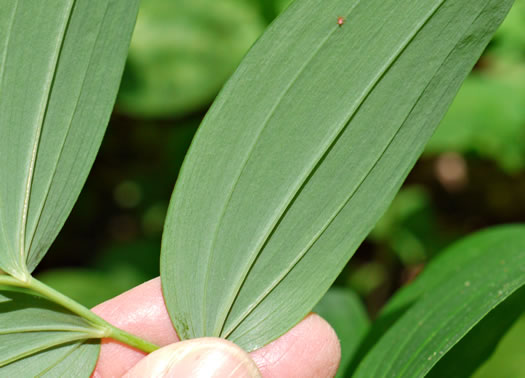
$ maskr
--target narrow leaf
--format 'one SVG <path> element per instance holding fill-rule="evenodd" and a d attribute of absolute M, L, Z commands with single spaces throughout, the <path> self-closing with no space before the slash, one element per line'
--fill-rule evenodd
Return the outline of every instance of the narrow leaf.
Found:
<path fill-rule="evenodd" d="M 428 378 L 438 378 L 442 377 L 453 378 L 457 378 L 470 377 L 494 352 L 499 342 L 522 314 L 525 313 L 525 287 L 522 287 L 509 297 L 486 316 L 447 353 L 438 362 L 427 375 Z"/>
<path fill-rule="evenodd" d="M 163 242 L 161 269 L 165 299 L 175 327 L 183 339 L 205 335 L 226 337 L 250 351 L 281 335 L 302 319 L 322 296 L 388 205 L 446 110 L 457 90 L 511 6 L 512 0 L 435 0 L 416 3 L 407 0 L 395 1 L 296 0 L 272 25 L 247 56 L 215 102 L 200 128 L 184 164 L 170 207 Z M 338 17 L 344 17 L 345 23 L 338 25 Z"/>
<path fill-rule="evenodd" d="M 99 337 L 100 331 L 88 323 L 82 318 L 66 311 L 54 304 L 42 298 L 21 292 L 4 290 L 0 292 L 0 377 L 27 376 L 64 376 L 64 372 L 68 371 L 67 376 L 84 377 L 89 377 L 97 360 L 100 347 L 99 342 L 91 340 Z"/>
<path fill-rule="evenodd" d="M 369 331 L 354 357 L 347 371 L 349 376 L 353 373 L 362 359 L 386 332 L 396 322 L 425 295 L 440 285 L 450 277 L 458 274 L 467 266 L 471 266 L 488 251 L 494 251 L 500 249 L 502 240 L 513 240 L 521 234 L 525 235 L 525 227 L 521 225 L 494 227 L 478 233 L 455 243 L 440 254 L 428 264 L 415 281 L 404 287 L 395 294 L 384 307 L 373 323 Z"/>
<path fill-rule="evenodd" d="M 138 6 L 138 0 L 52 0 L 48 1 L 0 0 L 0 114 L 0 268 L 12 275 L 22 277 L 34 269 L 47 251 L 66 219 L 83 185 L 101 142 L 115 99 Z"/>
<path fill-rule="evenodd" d="M 446 266 L 442 270 L 452 272 L 436 285 L 432 286 L 382 337 L 358 367 L 355 377 L 391 377 L 424 376 L 442 359 L 442 363 L 436 366 L 436 376 L 463 376 L 473 370 L 476 364 L 480 364 L 490 351 L 489 342 L 495 343 L 493 332 L 485 327 L 495 324 L 501 329 L 500 336 L 524 310 L 525 290 L 525 226 L 514 227 L 498 229 L 470 237 L 444 253 L 444 257 L 440 264 L 434 262 L 433 269 L 434 273 L 443 262 L 452 263 L 464 250 L 466 255 L 475 256 L 462 265 Z M 471 331 L 486 334 L 487 339 L 476 338 L 477 345 L 468 337 L 462 346 L 460 341 Z M 462 355 L 464 366 L 449 368 L 454 362 L 458 364 L 458 355 Z M 476 346 L 466 354 L 460 352 L 467 350 L 467 345 Z M 452 351 L 453 356 L 445 356 Z"/>

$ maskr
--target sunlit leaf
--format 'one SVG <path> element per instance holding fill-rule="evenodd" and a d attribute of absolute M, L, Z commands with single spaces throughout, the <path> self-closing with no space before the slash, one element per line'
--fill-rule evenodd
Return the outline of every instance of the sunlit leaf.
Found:
<path fill-rule="evenodd" d="M 15 291 L 1 291 L 0 296 L 0 377 L 27 377 L 31 376 L 58 377 L 66 376 L 77 377 L 89 377 L 96 363 L 100 349 L 99 342 L 93 340 L 100 331 L 81 318 L 63 310 L 58 306 L 38 297 Z"/>
<path fill-rule="evenodd" d="M 390 377 L 423 376 L 430 372 L 431 376 L 464 377 L 472 373 L 493 350 L 498 340 L 512 324 L 525 310 L 525 226 L 510 226 L 486 231 L 467 238 L 443 252 L 414 283 L 396 295 L 376 322 L 383 323 L 384 333 L 362 362 L 353 377 Z M 394 323 L 388 330 L 384 326 L 389 321 Z"/>
<path fill-rule="evenodd" d="M 69 213 L 82 187 L 97 152 L 109 118 L 117 91 L 138 6 L 138 0 L 52 0 L 46 1 L 0 0 L 0 250 L 0 268 L 15 276 L 23 276 L 32 271 L 47 251 Z"/>
<path fill-rule="evenodd" d="M 280 336 L 303 318 L 325 292 L 388 205 L 440 120 L 458 89 L 512 4 L 512 0 L 434 0 L 425 2 L 372 0 L 364 2 L 297 0 L 272 25 L 251 51 L 215 102 L 200 128 L 184 164 L 168 214 L 161 259 L 161 272 L 166 303 L 177 331 L 183 339 L 199 336 L 220 336 L 230 339 L 248 350 L 253 350 Z M 344 17 L 345 23 L 339 27 L 337 17 Z"/>

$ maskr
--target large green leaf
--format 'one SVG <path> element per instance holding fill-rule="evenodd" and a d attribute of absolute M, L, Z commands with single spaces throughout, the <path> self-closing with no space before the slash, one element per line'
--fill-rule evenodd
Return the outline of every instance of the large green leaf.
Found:
<path fill-rule="evenodd" d="M 21 277 L 32 271 L 47 251 L 69 213 L 82 187 L 97 152 L 114 103 L 138 6 L 138 0 L 57 0 L 41 1 L 19 0 L 0 0 L 0 139 L 0 268 L 13 275 Z"/>
<path fill-rule="evenodd" d="M 58 306 L 40 298 L 20 292 L 12 291 L 1 291 L 0 296 L 0 377 L 31 377 L 35 376 L 56 377 L 66 376 L 83 377 L 89 377 L 94 367 L 98 357 L 100 347 L 99 343 L 89 340 L 99 337 L 100 331 L 81 318 L 63 310 Z"/>
<path fill-rule="evenodd" d="M 417 281 L 396 295 L 378 319 L 379 328 L 386 329 L 386 323 L 394 322 L 367 355 L 357 369 L 355 377 L 391 377 L 424 376 L 431 371 L 431 376 L 464 377 L 472 373 L 493 350 L 498 340 L 512 324 L 525 310 L 525 226 L 510 226 L 490 230 L 474 235 L 454 245 L 433 262 Z"/>
<path fill-rule="evenodd" d="M 435 0 L 415 3 L 407 0 L 395 1 L 297 0 L 272 25 L 251 51 L 215 102 L 200 128 L 186 159 L 169 209 L 163 242 L 161 272 L 166 303 L 177 331 L 183 339 L 205 335 L 226 337 L 250 351 L 259 347 L 287 331 L 305 315 L 322 296 L 388 205 L 446 110 L 457 90 L 511 6 L 512 0 Z M 346 17 L 344 25 L 338 26 L 337 17 Z"/>

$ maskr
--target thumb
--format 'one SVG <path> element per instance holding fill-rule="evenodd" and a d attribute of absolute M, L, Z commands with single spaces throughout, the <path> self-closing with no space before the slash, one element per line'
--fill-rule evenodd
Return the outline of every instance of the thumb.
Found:
<path fill-rule="evenodd" d="M 175 343 L 164 347 L 150 354 L 133 367 L 125 376 L 126 378 L 163 377 L 220 378 L 224 377 L 233 378 L 260 378 L 261 376 L 255 364 L 248 354 L 231 342 L 217 338 L 201 338 Z"/>

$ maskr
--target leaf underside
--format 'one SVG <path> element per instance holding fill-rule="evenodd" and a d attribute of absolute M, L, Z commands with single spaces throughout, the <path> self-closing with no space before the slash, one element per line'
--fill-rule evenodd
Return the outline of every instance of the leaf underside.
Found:
<path fill-rule="evenodd" d="M 0 0 L 0 269 L 16 278 L 25 279 L 41 260 L 64 223 L 83 185 L 101 142 L 116 96 L 138 7 L 138 0 Z M 90 340 L 100 336 L 100 332 L 82 319 L 38 298 L 15 292 L 3 292 L 0 296 L 0 377 L 44 376 L 49 377 L 89 377 L 96 363 L 100 347 L 99 342 Z"/>
<path fill-rule="evenodd" d="M 468 377 L 479 367 L 495 348 L 497 342 L 525 310 L 525 226 L 507 226 L 492 229 L 473 235 L 454 245 L 442 253 L 415 282 L 399 292 L 386 307 L 376 322 L 382 335 L 362 361 L 355 373 L 348 371 L 348 376 L 359 377 L 410 377 L 415 376 L 444 377 Z M 390 327 L 386 326 L 389 322 L 394 324 Z"/>
<path fill-rule="evenodd" d="M 170 206 L 163 239 L 161 273 L 164 295 L 170 315 L 180 337 L 218 336 L 228 338 L 248 350 L 256 349 L 281 335 L 302 319 L 322 296 L 389 204 L 455 95 L 461 83 L 474 64 L 512 4 L 512 0 L 435 0 L 415 3 L 408 0 L 395 1 L 297 0 L 272 25 L 252 49 L 212 106 L 197 134 L 184 163 Z M 338 26 L 337 17 L 345 17 L 345 24 Z"/>
<path fill-rule="evenodd" d="M 45 1 L 13 0 L 0 0 L 0 247 L 0 268 L 15 276 L 22 277 L 33 270 L 47 251 L 66 219 L 84 183 L 102 139 L 116 96 L 138 7 L 138 0 L 53 0 Z"/>
<path fill-rule="evenodd" d="M 94 368 L 99 355 L 100 345 L 99 340 L 93 340 L 95 329 L 83 319 L 62 309 L 58 306 L 41 298 L 20 292 L 12 291 L 0 291 L 0 377 L 64 377 L 89 377 Z"/>

